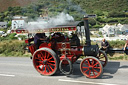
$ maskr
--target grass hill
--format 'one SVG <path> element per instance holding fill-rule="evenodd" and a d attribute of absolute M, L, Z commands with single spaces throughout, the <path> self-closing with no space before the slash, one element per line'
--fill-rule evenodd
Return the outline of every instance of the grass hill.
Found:
<path fill-rule="evenodd" d="M 75 0 L 73 1 L 81 5 L 82 8 L 88 10 L 86 11 L 91 12 L 99 10 L 104 11 L 109 11 L 107 12 L 112 11 L 123 11 L 128 10 L 128 0 Z"/>
<path fill-rule="evenodd" d="M 39 1 L 37 0 L 0 0 L 0 12 L 7 10 L 9 6 L 10 7 L 21 6 L 25 6 L 33 2 Z"/>
<path fill-rule="evenodd" d="M 97 14 L 97 18 L 95 19 L 91 19 L 90 21 L 92 28 L 100 28 L 102 23 L 103 26 L 105 23 L 109 23 L 116 24 L 114 23 L 128 24 L 128 0 L 0 0 L 0 11 L 2 11 L 4 12 L 0 13 L 0 21 L 11 21 L 12 17 L 13 16 L 18 15 L 27 16 L 31 19 L 33 19 L 42 15 L 54 16 L 61 12 L 64 12 L 69 14 L 75 18 L 75 20 L 81 20 L 85 14 L 85 13 L 90 14 Z M 14 7 L 17 6 L 19 7 Z M 3 11 L 4 9 L 5 11 Z"/>
<path fill-rule="evenodd" d="M 123 11 L 128 10 L 128 0 L 48 0 L 44 1 L 46 0 L 0 0 L 0 12 L 5 10 L 9 7 L 21 6 L 25 6 L 31 4 L 29 3 L 33 3 L 39 1 L 47 2 L 49 1 L 50 5 L 51 4 L 54 2 L 52 1 L 59 2 L 59 4 L 63 4 L 67 5 L 64 3 L 63 2 L 63 1 L 67 1 L 67 3 L 76 3 L 76 4 L 81 6 L 83 10 L 85 10 L 90 13 L 94 12 L 98 10 L 99 12 L 99 10 L 102 11 L 109 11 L 107 12 L 115 10 L 119 11 Z"/>

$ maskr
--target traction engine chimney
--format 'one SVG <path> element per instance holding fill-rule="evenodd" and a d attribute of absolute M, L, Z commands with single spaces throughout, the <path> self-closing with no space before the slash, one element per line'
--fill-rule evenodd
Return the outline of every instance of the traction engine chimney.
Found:
<path fill-rule="evenodd" d="M 85 33 L 86 37 L 85 35 L 86 39 L 86 41 L 85 45 L 90 46 L 91 46 L 90 33 L 88 21 L 88 16 L 85 16 L 84 19 L 84 23 Z"/>
<path fill-rule="evenodd" d="M 95 15 L 86 15 L 88 16 L 84 16 L 84 21 L 85 35 L 86 39 L 84 49 L 84 55 L 87 56 L 97 56 L 98 52 L 99 54 L 99 49 L 98 45 L 91 45 L 90 34 L 89 25 L 88 21 L 88 17 L 93 18 L 97 16 Z"/>

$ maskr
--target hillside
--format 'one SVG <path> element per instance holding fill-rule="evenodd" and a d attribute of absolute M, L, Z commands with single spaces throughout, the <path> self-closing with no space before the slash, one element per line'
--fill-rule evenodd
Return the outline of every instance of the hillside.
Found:
<path fill-rule="evenodd" d="M 33 2 L 40 1 L 46 2 L 49 1 L 50 5 L 51 4 L 54 2 L 59 2 L 59 4 L 63 4 L 67 5 L 66 4 L 62 2 L 67 1 L 67 3 L 74 3 L 81 6 L 82 9 L 87 11 L 88 13 L 92 13 L 98 11 L 96 10 L 101 11 L 107 11 L 107 12 L 115 10 L 119 11 L 123 11 L 128 10 L 128 0 L 46 0 L 47 1 L 43 0 L 0 0 L 0 12 L 6 10 L 7 8 L 13 6 L 11 7 L 18 6 L 25 6 Z"/>
<path fill-rule="evenodd" d="M 98 10 L 99 12 L 99 10 L 102 11 L 108 11 L 106 12 L 115 11 L 123 11 L 128 10 L 128 0 L 72 0 L 77 3 L 84 9 L 86 9 L 87 12 L 93 12 Z"/>
<path fill-rule="evenodd" d="M 8 9 L 8 7 L 22 6 L 25 6 L 33 2 L 37 1 L 39 0 L 0 0 L 0 12 L 4 11 L 4 10 Z"/>
<path fill-rule="evenodd" d="M 81 20 L 85 14 L 95 14 L 98 16 L 94 19 L 89 19 L 91 28 L 99 28 L 103 26 L 104 26 L 105 23 L 116 24 L 114 23 L 128 24 L 128 0 L 5 0 L 0 0 L 0 9 L 2 10 L 6 10 L 1 13 L 0 14 L 0 21 L 11 21 L 12 17 L 16 15 L 28 16 L 29 19 L 35 19 L 40 16 L 47 16 L 51 17 L 55 16 L 60 13 L 63 12 L 67 13 L 75 18 L 75 20 Z M 15 6 L 22 6 L 20 7 L 14 7 Z M 10 7 L 11 5 L 12 7 Z M 31 4 L 32 3 L 34 4 Z"/>

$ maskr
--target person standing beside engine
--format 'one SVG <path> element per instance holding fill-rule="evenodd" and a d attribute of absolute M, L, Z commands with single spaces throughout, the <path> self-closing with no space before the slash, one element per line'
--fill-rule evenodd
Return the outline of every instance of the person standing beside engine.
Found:
<path fill-rule="evenodd" d="M 128 55 L 128 41 L 127 39 L 123 49 L 126 54 Z"/>
<path fill-rule="evenodd" d="M 101 46 L 100 50 L 104 50 L 107 54 L 109 48 L 109 44 L 108 41 L 103 38 L 101 44 Z"/>

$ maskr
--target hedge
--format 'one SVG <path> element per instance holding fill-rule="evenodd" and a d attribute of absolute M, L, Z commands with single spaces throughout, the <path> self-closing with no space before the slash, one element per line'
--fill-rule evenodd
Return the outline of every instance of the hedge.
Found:
<path fill-rule="evenodd" d="M 6 40 L 8 41 L 4 41 L 0 42 L 0 54 L 3 56 L 23 56 L 25 53 L 25 47 L 26 45 L 24 41 L 14 40 Z"/>
<path fill-rule="evenodd" d="M 3 56 L 24 56 L 26 52 L 25 49 L 26 45 L 24 41 L 14 40 L 4 40 L 6 41 L 1 41 L 0 44 L 0 55 Z M 123 48 L 125 43 L 125 41 L 109 41 L 111 47 L 116 48 Z M 94 42 L 93 43 L 94 45 Z M 100 43 L 99 44 L 100 46 Z"/>

